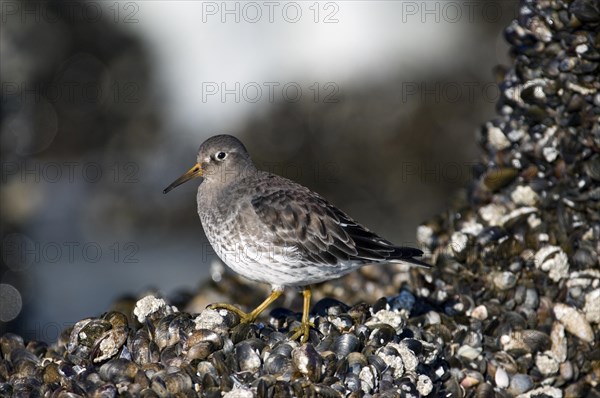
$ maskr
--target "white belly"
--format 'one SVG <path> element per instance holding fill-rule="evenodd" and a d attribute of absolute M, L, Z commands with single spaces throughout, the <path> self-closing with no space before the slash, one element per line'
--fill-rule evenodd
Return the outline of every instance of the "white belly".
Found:
<path fill-rule="evenodd" d="M 216 253 L 223 262 L 234 271 L 248 279 L 278 287 L 293 286 L 304 286 L 338 278 L 358 268 L 364 264 L 357 262 L 347 262 L 334 265 L 320 265 L 308 262 L 302 260 L 294 247 L 279 247 L 246 239 L 239 235 L 235 241 L 240 242 L 233 246 L 221 244 L 209 238 L 211 244 Z"/>

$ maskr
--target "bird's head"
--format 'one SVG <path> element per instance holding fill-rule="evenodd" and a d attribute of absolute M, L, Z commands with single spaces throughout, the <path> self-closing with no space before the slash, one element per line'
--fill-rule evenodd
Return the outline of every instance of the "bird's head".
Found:
<path fill-rule="evenodd" d="M 244 145 L 235 137 L 228 135 L 218 135 L 210 138 L 203 142 L 198 151 L 196 164 L 180 177 L 168 186 L 163 192 L 165 194 L 176 187 L 194 178 L 201 177 L 207 182 L 212 183 L 225 184 L 257 171 Z"/>

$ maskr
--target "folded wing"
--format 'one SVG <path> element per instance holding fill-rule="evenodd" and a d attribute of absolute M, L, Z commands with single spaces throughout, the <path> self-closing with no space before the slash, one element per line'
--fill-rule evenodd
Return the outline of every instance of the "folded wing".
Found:
<path fill-rule="evenodd" d="M 265 228 L 270 230 L 274 236 L 273 244 L 295 248 L 296 252 L 307 261 L 324 265 L 334 266 L 342 262 L 354 261 L 362 263 L 393 262 L 407 262 L 426 267 L 431 266 L 415 258 L 424 254 L 420 249 L 396 246 L 356 222 L 343 212 L 329 203 L 323 198 L 304 187 L 291 181 L 271 174 L 270 178 L 278 178 L 277 184 L 266 184 L 257 188 L 251 200 L 251 205 L 256 215 Z M 276 185 L 276 189 L 269 188 Z"/>

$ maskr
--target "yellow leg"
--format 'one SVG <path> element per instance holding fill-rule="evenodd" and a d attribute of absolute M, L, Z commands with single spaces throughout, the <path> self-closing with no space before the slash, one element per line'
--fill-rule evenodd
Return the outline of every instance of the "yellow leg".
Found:
<path fill-rule="evenodd" d="M 303 312 L 300 326 L 294 330 L 294 334 L 290 338 L 294 340 L 302 336 L 301 342 L 305 343 L 309 340 L 310 329 L 312 325 L 309 321 L 309 315 L 311 296 L 312 294 L 310 285 L 304 288 L 303 293 L 304 302 L 303 303 Z"/>
<path fill-rule="evenodd" d="M 207 306 L 212 309 L 226 309 L 237 314 L 239 316 L 242 323 L 250 323 L 254 322 L 259 315 L 273 302 L 281 296 L 283 292 L 282 290 L 273 290 L 269 296 L 257 307 L 249 313 L 245 313 L 238 308 L 230 304 L 221 303 L 217 303 Z"/>

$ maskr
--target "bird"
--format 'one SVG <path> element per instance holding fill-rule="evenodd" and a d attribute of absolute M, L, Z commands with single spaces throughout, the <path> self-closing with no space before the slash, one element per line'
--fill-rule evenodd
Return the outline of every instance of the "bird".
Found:
<path fill-rule="evenodd" d="M 424 254 L 417 248 L 397 246 L 363 226 L 317 193 L 298 183 L 275 174 L 257 169 L 243 143 L 232 135 L 215 135 L 204 141 L 199 148 L 195 164 L 184 174 L 171 183 L 163 192 L 165 194 L 180 185 L 195 178 L 201 178 L 197 193 L 197 211 L 207 239 L 220 259 L 235 272 L 252 281 L 271 285 L 271 294 L 256 308 L 247 314 L 232 304 L 218 303 L 208 306 L 213 309 L 226 309 L 237 314 L 241 322 L 252 323 L 267 307 L 281 296 L 285 288 L 294 287 L 303 291 L 303 310 L 300 326 L 292 331 L 291 339 L 300 339 L 303 344 L 309 339 L 311 325 L 309 318 L 312 285 L 340 277 L 368 264 L 379 263 L 406 263 L 422 267 L 431 265 L 417 258 Z"/>

